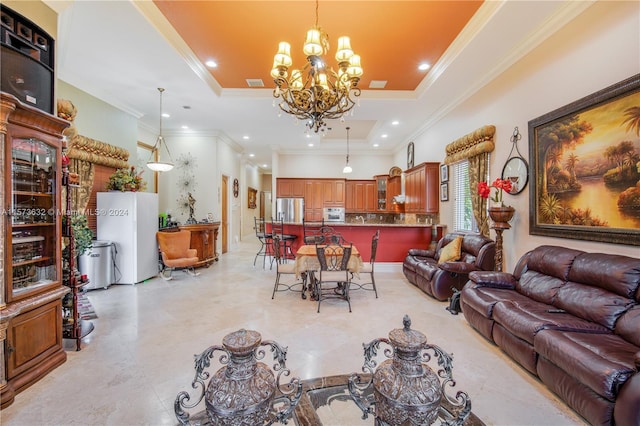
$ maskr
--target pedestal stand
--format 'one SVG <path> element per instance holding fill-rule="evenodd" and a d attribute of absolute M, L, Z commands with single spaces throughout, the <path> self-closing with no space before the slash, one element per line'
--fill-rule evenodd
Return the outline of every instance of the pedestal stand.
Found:
<path fill-rule="evenodd" d="M 494 222 L 490 229 L 495 229 L 496 235 L 495 269 L 495 271 L 503 272 L 503 240 L 502 233 L 511 227 L 509 223 L 515 213 L 515 209 L 512 207 L 491 207 L 489 210 L 489 215 Z"/>

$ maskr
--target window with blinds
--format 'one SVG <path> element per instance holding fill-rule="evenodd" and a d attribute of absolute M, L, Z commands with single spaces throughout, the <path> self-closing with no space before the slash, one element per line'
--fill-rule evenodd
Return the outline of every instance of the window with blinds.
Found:
<path fill-rule="evenodd" d="M 454 229 L 459 230 L 464 230 L 478 232 L 477 224 L 473 215 L 471 197 L 469 183 L 468 160 L 463 160 L 452 165 L 453 173 L 453 181 L 455 185 L 454 192 Z"/>

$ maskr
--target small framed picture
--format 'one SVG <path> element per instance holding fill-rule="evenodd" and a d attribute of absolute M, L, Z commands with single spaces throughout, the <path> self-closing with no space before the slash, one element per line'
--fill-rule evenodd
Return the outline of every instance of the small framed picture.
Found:
<path fill-rule="evenodd" d="M 442 183 L 440 186 L 440 201 L 448 201 L 449 197 L 448 196 L 448 183 Z"/>
<path fill-rule="evenodd" d="M 440 165 L 440 181 L 444 183 L 444 182 L 448 182 L 449 178 L 448 169 L 448 165 L 444 164 Z"/>

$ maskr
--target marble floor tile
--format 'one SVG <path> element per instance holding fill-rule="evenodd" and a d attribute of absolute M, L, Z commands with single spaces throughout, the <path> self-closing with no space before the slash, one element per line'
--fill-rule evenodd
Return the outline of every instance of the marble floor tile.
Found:
<path fill-rule="evenodd" d="M 322 303 L 321 312 L 316 314 L 317 302 L 302 299 L 297 292 L 279 292 L 271 298 L 276 271 L 252 265 L 258 241 L 250 237 L 209 268 L 201 268 L 199 276 L 193 277 L 178 271 L 170 282 L 155 278 L 136 285 L 114 285 L 109 288 L 90 291 L 88 297 L 96 311 L 95 330 L 84 339 L 81 351 L 75 352 L 75 342 L 66 341 L 67 361 L 40 381 L 18 395 L 13 404 L 0 412 L 0 424 L 7 426 L 78 425 L 160 425 L 177 423 L 173 410 L 173 402 L 179 391 L 190 391 L 194 375 L 193 356 L 212 345 L 219 345 L 226 334 L 242 328 L 259 331 L 264 340 L 274 340 L 288 348 L 287 364 L 293 375 L 305 379 L 321 376 L 360 372 L 363 362 L 363 343 L 388 335 L 393 328 L 401 328 L 404 314 L 411 316 L 412 328 L 424 332 L 429 341 L 453 355 L 455 389 L 467 392 L 472 400 L 473 412 L 488 425 L 581 425 L 585 422 L 532 376 L 472 329 L 462 315 L 454 316 L 445 310 L 446 304 L 429 297 L 405 279 L 399 264 L 375 265 L 379 299 L 373 292 L 360 290 L 351 292 L 353 313 L 349 313 L 345 301 L 331 300 Z M 210 372 L 221 368 L 214 360 Z M 205 408 L 203 403 L 194 410 Z"/>

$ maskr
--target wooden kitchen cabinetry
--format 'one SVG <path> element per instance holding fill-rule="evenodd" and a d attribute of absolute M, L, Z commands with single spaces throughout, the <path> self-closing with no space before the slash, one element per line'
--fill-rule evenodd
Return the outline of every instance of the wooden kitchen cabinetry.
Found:
<path fill-rule="evenodd" d="M 393 203 L 393 198 L 398 195 L 400 195 L 402 190 L 401 185 L 401 176 L 377 175 L 376 177 L 375 175 L 377 191 L 377 196 L 376 200 L 377 204 L 375 211 L 380 212 L 395 212 L 399 206 Z"/>
<path fill-rule="evenodd" d="M 204 266 L 209 267 L 213 262 L 218 260 L 216 245 L 220 222 L 214 222 L 212 223 L 203 223 L 183 225 L 178 226 L 180 230 L 187 230 L 191 232 L 190 248 L 196 249 L 199 262 L 196 267 Z"/>
<path fill-rule="evenodd" d="M 323 201 L 324 207 L 345 207 L 346 187 L 346 179 L 329 179 L 327 180 L 321 180 L 322 185 L 323 189 Z"/>
<path fill-rule="evenodd" d="M 276 197 L 284 198 L 291 197 L 305 197 L 305 189 L 306 179 L 292 178 L 276 178 Z"/>
<path fill-rule="evenodd" d="M 4 274 L 0 280 L 0 355 L 3 365 L 0 374 L 1 404 L 3 408 L 12 403 L 16 394 L 37 381 L 67 359 L 62 346 L 62 297 L 70 290 L 62 285 L 61 258 L 61 150 L 62 132 L 70 123 L 40 110 L 23 104 L 13 96 L 2 92 L 0 107 L 0 148 L 4 162 L 1 166 L 0 185 L 3 202 L 0 229 L 0 237 L 3 243 L 0 249 L 0 270 Z"/>
<path fill-rule="evenodd" d="M 347 180 L 345 185 L 346 189 L 346 213 L 362 213 L 377 212 L 377 186 L 375 180 Z"/>
<path fill-rule="evenodd" d="M 434 213 L 438 213 L 439 209 L 439 163 L 422 163 L 412 168 L 405 171 L 405 213 L 412 213 L 427 214 Z"/>

